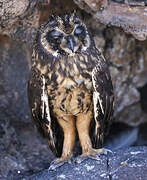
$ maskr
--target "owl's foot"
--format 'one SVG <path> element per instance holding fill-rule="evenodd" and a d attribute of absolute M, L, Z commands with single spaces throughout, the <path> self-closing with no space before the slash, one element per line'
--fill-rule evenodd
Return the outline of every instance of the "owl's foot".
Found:
<path fill-rule="evenodd" d="M 72 162 L 72 156 L 64 156 L 66 157 L 61 157 L 56 159 L 52 161 L 48 170 L 50 171 L 51 170 L 55 170 L 57 168 L 62 166 L 66 163 L 67 163 L 71 164 Z"/>
<path fill-rule="evenodd" d="M 108 152 L 112 153 L 112 151 L 108 149 L 103 148 L 99 149 L 95 149 L 91 148 L 86 151 L 87 152 L 82 153 L 82 155 L 75 160 L 77 161 L 75 162 L 80 163 L 85 160 L 89 158 L 92 159 L 99 161 L 100 159 L 100 154 L 108 155 L 107 154 Z"/>

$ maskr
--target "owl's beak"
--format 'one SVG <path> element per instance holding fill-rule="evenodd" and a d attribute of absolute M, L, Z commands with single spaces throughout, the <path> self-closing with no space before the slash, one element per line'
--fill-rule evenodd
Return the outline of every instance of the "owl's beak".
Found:
<path fill-rule="evenodd" d="M 68 48 L 72 50 L 72 52 L 74 52 L 75 44 L 76 44 L 73 37 L 70 35 L 67 37 L 67 44 Z"/>

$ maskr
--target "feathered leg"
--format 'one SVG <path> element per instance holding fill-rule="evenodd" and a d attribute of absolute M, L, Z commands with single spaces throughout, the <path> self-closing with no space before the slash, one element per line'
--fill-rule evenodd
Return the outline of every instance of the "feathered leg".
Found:
<path fill-rule="evenodd" d="M 92 144 L 89 134 L 90 123 L 92 119 L 92 111 L 90 111 L 86 113 L 82 113 L 79 115 L 77 117 L 76 125 L 82 149 L 82 154 L 81 156 L 77 158 L 77 162 L 81 162 L 82 161 L 86 158 L 88 158 L 88 157 L 93 159 L 100 160 L 99 155 L 100 154 L 106 154 L 107 152 L 107 150 L 102 148 L 100 149 L 96 149 L 92 148 Z"/>
<path fill-rule="evenodd" d="M 56 159 L 56 160 L 52 162 L 50 167 L 49 168 L 49 169 L 53 169 L 52 170 L 58 167 L 63 165 L 65 162 L 69 162 L 68 161 L 73 154 L 73 150 L 75 141 L 75 121 L 73 116 L 71 115 L 62 115 L 62 117 L 57 116 L 58 121 L 62 128 L 64 133 L 64 141 L 63 146 L 62 153 L 61 157 Z"/>

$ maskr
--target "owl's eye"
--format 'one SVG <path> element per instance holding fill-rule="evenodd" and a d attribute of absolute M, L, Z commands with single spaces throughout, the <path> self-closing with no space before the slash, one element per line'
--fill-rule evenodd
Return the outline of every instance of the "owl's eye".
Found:
<path fill-rule="evenodd" d="M 54 30 L 49 33 L 49 34 L 52 38 L 56 39 L 62 36 L 62 33 L 59 31 Z"/>
<path fill-rule="evenodd" d="M 84 30 L 85 29 L 81 26 L 79 26 L 75 29 L 74 34 L 76 35 L 80 35 Z"/>

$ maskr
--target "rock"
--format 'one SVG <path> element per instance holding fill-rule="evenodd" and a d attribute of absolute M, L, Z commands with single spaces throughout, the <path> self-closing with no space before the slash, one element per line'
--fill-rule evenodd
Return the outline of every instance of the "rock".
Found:
<path fill-rule="evenodd" d="M 113 123 L 110 129 L 109 135 L 105 138 L 104 145 L 104 147 L 113 151 L 115 151 L 122 148 L 127 148 L 131 146 L 136 144 L 136 146 L 139 141 L 140 145 L 144 145 L 147 143 L 141 144 L 141 142 L 146 141 L 141 139 L 138 141 L 139 132 L 139 128 L 137 127 L 132 127 L 127 125 L 123 123 Z"/>
<path fill-rule="evenodd" d="M 100 157 L 100 161 L 93 160 L 91 159 L 87 159 L 82 162 L 79 164 L 75 163 L 69 164 L 65 163 L 64 165 L 53 171 L 51 171 L 45 170 L 41 172 L 28 177 L 24 177 L 23 180 L 52 180 L 59 179 L 57 180 L 70 179 L 75 179 L 79 180 L 84 179 L 95 180 L 102 179 L 106 179 L 119 180 L 117 179 L 139 180 L 137 179 L 143 180 L 147 179 L 146 171 L 147 167 L 147 147 L 131 147 L 127 149 L 122 149 L 114 152 L 107 155 L 101 155 Z"/>
<path fill-rule="evenodd" d="M 104 53 L 106 58 L 110 64 L 110 69 L 113 83 L 114 87 L 115 97 L 115 120 L 118 121 L 125 122 L 131 125 L 135 126 L 147 120 L 147 115 L 142 109 L 140 103 L 140 93 L 138 89 L 145 85 L 147 82 L 146 75 L 147 77 L 147 50 L 146 52 L 147 45 L 147 41 L 141 42 L 137 40 L 131 36 L 126 34 L 119 29 L 113 28 L 105 28 L 104 33 L 106 40 L 104 49 Z"/>
<path fill-rule="evenodd" d="M 65 12 L 69 12 L 77 7 L 71 0 L 70 1 L 66 0 L 62 1 L 58 0 L 50 2 L 50 0 L 21 0 L 23 1 L 15 0 L 0 0 L 0 34 L 9 36 L 10 37 L 15 40 L 16 40 L 29 43 L 31 47 L 36 35 L 36 33 L 41 23 L 48 19 L 48 16 L 52 14 L 53 13 L 57 14 Z"/>
<path fill-rule="evenodd" d="M 122 149 L 123 150 L 119 150 L 115 153 L 113 155 L 109 160 L 109 173 L 113 180 L 114 179 L 125 179 L 132 180 L 132 179 L 136 180 L 140 179 L 143 180 L 147 178 L 147 176 L 145 172 L 147 168 L 147 160 L 146 156 L 147 151 L 147 147 L 131 147 L 126 150 Z"/>
<path fill-rule="evenodd" d="M 39 13 L 37 7 L 37 1 L 24 0 L 20 1 L 18 0 L 14 0 L 8 1 L 10 0 L 8 0 L 0 1 L 0 34 L 6 35 L 16 40 L 32 43 L 36 35 L 37 29 L 39 25 Z"/>
<path fill-rule="evenodd" d="M 1 37 L 0 46 L 0 76 L 1 76 L 0 83 L 1 87 L 0 98 L 0 105 L 1 117 L 10 114 L 11 118 L 13 118 L 16 122 L 19 118 L 20 121 L 22 119 L 27 122 L 30 117 L 30 115 L 27 100 L 27 90 L 26 92 L 28 78 L 29 76 L 29 62 L 27 61 L 31 60 L 27 56 L 25 44 L 19 43 L 20 42 L 15 42 L 10 39 L 6 37 Z"/>
<path fill-rule="evenodd" d="M 0 99 L 0 160 L 0 179 L 13 179 L 19 177 L 23 174 L 29 174 L 32 172 L 48 167 L 48 163 L 53 159 L 53 156 L 49 150 L 47 142 L 42 139 L 36 131 L 32 123 L 30 112 L 27 99 L 27 83 L 29 75 L 29 56 L 27 52 L 26 44 L 20 42 L 12 41 L 9 37 L 0 36 Z"/>
<path fill-rule="evenodd" d="M 90 13 L 97 19 L 101 22 L 105 24 L 120 27 L 125 31 L 132 34 L 136 39 L 141 40 L 145 40 L 147 37 L 147 20 L 146 22 L 147 15 L 146 11 L 147 11 L 146 5 L 146 1 L 145 0 L 140 2 L 136 0 L 130 1 L 120 0 L 122 1 L 116 0 L 74 0 L 75 3 L 82 9 L 83 9 L 89 13 Z"/>

